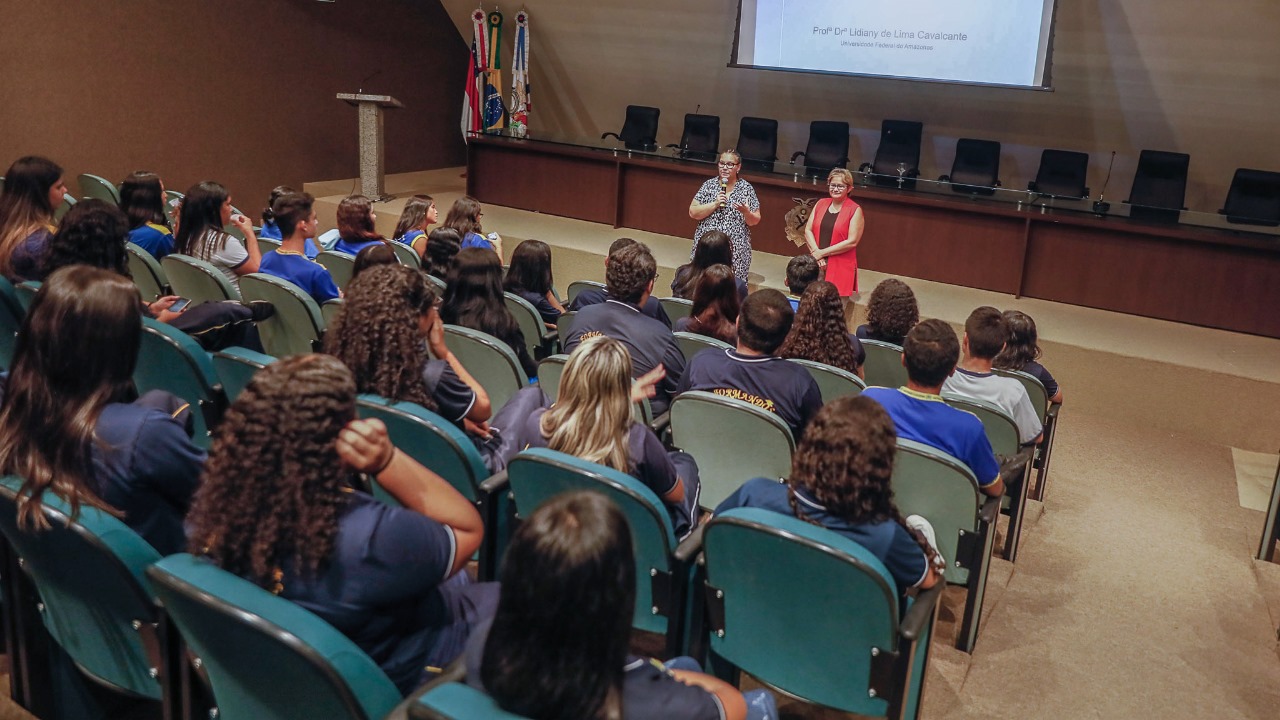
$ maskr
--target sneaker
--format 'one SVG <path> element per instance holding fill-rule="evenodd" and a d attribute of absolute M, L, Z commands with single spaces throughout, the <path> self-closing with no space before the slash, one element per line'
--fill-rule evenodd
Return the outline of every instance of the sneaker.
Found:
<path fill-rule="evenodd" d="M 267 301 L 258 300 L 241 303 L 251 311 L 251 320 L 256 323 L 271 318 L 275 313 L 275 309 L 273 304 Z"/>
<path fill-rule="evenodd" d="M 938 550 L 938 546 L 934 529 L 927 519 L 918 515 L 910 515 L 904 519 L 907 527 L 917 531 L 922 534 L 928 543 L 937 553 L 941 560 L 941 554 Z"/>

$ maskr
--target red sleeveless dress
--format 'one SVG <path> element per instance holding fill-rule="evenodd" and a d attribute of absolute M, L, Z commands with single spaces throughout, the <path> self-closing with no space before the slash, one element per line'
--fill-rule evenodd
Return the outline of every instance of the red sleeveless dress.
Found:
<path fill-rule="evenodd" d="M 856 246 L 838 254 L 827 256 L 825 280 L 834 284 L 842 297 L 847 297 L 858 291 Z M 824 238 L 820 237 L 822 222 L 832 202 L 832 198 L 823 198 L 817 202 L 812 212 L 812 216 L 819 231 L 816 238 L 820 248 L 825 248 L 847 240 L 853 217 L 859 206 L 849 198 L 845 199 L 838 213 L 829 242 L 823 243 Z"/>

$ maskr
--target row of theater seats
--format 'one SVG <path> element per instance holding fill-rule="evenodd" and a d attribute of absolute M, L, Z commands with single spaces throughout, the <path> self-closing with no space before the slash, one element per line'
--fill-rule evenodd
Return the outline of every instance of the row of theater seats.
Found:
<path fill-rule="evenodd" d="M 1190 155 L 1181 153 L 1142 149 L 1127 203 L 1134 205 L 1129 215 L 1155 221 L 1176 221 L 1184 205 Z M 887 119 L 882 122 L 880 142 L 873 161 L 859 166 L 878 185 L 913 189 L 918 178 L 923 127 L 921 122 Z M 1280 172 L 1238 168 L 1220 213 L 1233 223 L 1280 226 Z M 1001 143 L 992 140 L 961 138 L 956 143 L 955 159 L 950 173 L 940 176 L 938 181 L 950 183 L 953 192 L 991 196 L 999 186 Z M 1035 179 L 1027 185 L 1029 191 L 1042 196 L 1082 199 L 1091 195 L 1087 185 L 1088 153 L 1045 148 Z M 806 175 L 823 175 L 831 168 L 848 166 L 850 124 L 842 121 L 812 121 L 806 149 L 790 156 L 792 165 L 802 158 Z M 736 147 L 747 169 L 769 170 L 777 159 L 777 120 L 743 116 Z M 720 150 L 720 117 L 711 115 L 686 114 L 680 144 L 667 145 L 690 159 L 713 159 Z M 631 149 L 656 150 L 659 108 L 629 105 L 621 132 L 601 135 L 616 137 Z"/>

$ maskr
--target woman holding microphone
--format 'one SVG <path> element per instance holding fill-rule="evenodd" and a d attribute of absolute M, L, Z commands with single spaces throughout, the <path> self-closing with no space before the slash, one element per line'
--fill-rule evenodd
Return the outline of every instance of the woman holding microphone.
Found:
<path fill-rule="evenodd" d="M 721 231 L 731 238 L 733 250 L 733 269 L 736 278 L 747 283 L 751 259 L 751 243 L 750 228 L 760 222 L 761 218 L 759 201 L 753 187 L 745 180 L 740 179 L 741 159 L 736 151 L 727 150 L 720 154 L 718 162 L 718 176 L 704 182 L 691 202 L 689 214 L 692 219 L 700 221 L 695 233 L 695 248 L 698 239 L 711 230 Z"/>
<path fill-rule="evenodd" d="M 805 226 L 805 236 L 807 245 L 811 254 L 825 270 L 825 280 L 835 285 L 841 297 L 847 300 L 858 291 L 856 248 L 864 231 L 864 215 L 859 205 L 847 196 L 853 182 L 852 174 L 845 168 L 835 168 L 828 175 L 828 187 L 829 197 L 818 201 L 814 207 Z"/>

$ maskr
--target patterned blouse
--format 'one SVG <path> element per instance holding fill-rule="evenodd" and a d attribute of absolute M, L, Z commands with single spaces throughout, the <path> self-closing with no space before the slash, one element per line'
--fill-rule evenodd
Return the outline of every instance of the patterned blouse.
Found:
<path fill-rule="evenodd" d="M 733 252 L 733 269 L 736 277 L 747 282 L 751 263 L 751 235 L 743 214 L 735 209 L 735 205 L 745 203 L 752 212 L 758 212 L 760 205 L 754 189 L 746 180 L 739 178 L 728 194 L 726 207 L 718 208 L 700 222 L 695 232 L 694 245 L 703 234 L 712 230 L 718 230 L 731 237 Z M 694 197 L 694 203 L 703 204 L 715 201 L 719 193 L 720 181 L 718 177 L 714 177 L 704 182 Z M 691 249 L 690 259 L 694 256 Z"/>

